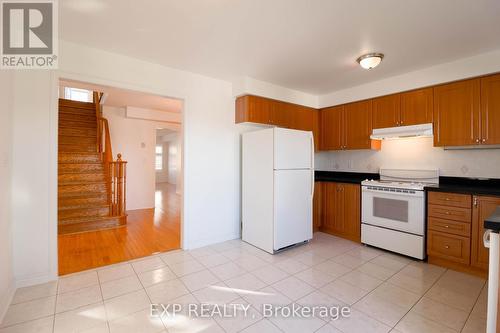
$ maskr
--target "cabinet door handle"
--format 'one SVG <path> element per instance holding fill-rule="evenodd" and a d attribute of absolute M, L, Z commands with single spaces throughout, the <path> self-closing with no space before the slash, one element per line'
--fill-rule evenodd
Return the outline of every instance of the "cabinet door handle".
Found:
<path fill-rule="evenodd" d="M 483 143 L 487 142 L 485 141 L 487 140 L 483 138 L 481 141 Z"/>
<path fill-rule="evenodd" d="M 478 143 L 480 143 L 480 139 L 478 137 L 475 142 Z"/>
<path fill-rule="evenodd" d="M 473 202 L 473 204 L 476 208 L 478 204 L 478 200 L 477 197 L 474 197 Z"/>
<path fill-rule="evenodd" d="M 450 248 L 449 245 L 445 245 L 445 248 L 448 249 Z"/>
<path fill-rule="evenodd" d="M 449 226 L 447 225 L 445 225 L 445 228 L 449 228 Z"/>
<path fill-rule="evenodd" d="M 449 198 L 445 198 L 445 201 L 449 201 L 451 199 Z"/>
<path fill-rule="evenodd" d="M 448 211 L 445 212 L 446 215 L 450 215 L 450 212 Z"/>

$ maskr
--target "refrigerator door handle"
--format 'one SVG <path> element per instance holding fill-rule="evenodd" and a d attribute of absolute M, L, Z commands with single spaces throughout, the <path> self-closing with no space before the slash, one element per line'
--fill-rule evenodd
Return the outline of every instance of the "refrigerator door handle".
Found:
<path fill-rule="evenodd" d="M 490 238 L 491 230 L 487 229 L 484 233 L 483 236 L 483 243 L 485 248 L 490 248 Z"/>
<path fill-rule="evenodd" d="M 314 165 L 314 137 L 312 133 L 311 134 L 311 179 L 312 183 L 311 188 L 311 197 L 315 196 L 314 195 L 315 185 L 314 172 L 315 174 Z"/>

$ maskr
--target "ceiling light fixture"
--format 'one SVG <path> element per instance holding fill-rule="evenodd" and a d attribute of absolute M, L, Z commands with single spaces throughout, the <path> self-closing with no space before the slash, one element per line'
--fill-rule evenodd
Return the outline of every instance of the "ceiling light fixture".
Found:
<path fill-rule="evenodd" d="M 378 66 L 381 62 L 384 57 L 384 54 L 380 53 L 370 53 L 360 56 L 357 60 L 357 61 L 360 65 L 362 67 L 365 69 L 369 70 L 374 68 Z"/>

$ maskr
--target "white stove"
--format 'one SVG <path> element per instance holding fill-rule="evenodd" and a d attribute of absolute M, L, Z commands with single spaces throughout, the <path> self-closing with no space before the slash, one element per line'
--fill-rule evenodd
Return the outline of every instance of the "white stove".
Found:
<path fill-rule="evenodd" d="M 419 190 L 423 191 L 425 186 L 433 185 L 435 183 L 429 183 L 409 181 L 401 181 L 379 180 L 367 180 L 362 181 L 362 185 L 377 187 L 389 188 L 398 189 Z"/>
<path fill-rule="evenodd" d="M 425 203 L 424 186 L 439 184 L 439 170 L 414 170 L 392 169 L 380 169 L 380 180 L 366 180 L 362 182 L 362 215 L 361 238 L 363 243 L 386 249 L 395 252 L 421 259 L 425 259 Z"/>

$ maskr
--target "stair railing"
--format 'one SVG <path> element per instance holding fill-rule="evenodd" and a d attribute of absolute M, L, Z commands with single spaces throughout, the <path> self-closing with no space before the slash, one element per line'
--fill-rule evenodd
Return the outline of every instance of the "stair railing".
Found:
<path fill-rule="evenodd" d="M 102 116 L 101 97 L 102 99 L 103 94 L 98 92 L 94 92 L 93 97 L 96 110 L 97 126 L 97 150 L 104 165 L 108 183 L 108 201 L 110 205 L 110 210 L 111 216 L 126 216 L 126 166 L 127 162 L 122 160 L 122 155 L 118 154 L 116 160 L 113 160 L 113 156 L 112 149 L 109 126 L 108 120 Z"/>

